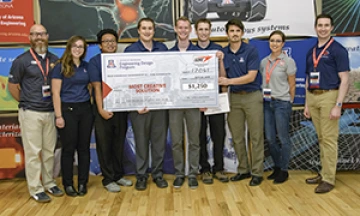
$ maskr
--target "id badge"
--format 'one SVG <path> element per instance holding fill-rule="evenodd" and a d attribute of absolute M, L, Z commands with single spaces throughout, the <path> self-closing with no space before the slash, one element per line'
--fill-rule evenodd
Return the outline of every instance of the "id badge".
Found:
<path fill-rule="evenodd" d="M 49 100 L 51 96 L 51 92 L 50 85 L 43 85 L 42 88 L 42 92 L 43 100 Z"/>
<path fill-rule="evenodd" d="M 310 72 L 310 77 L 309 88 L 312 89 L 318 89 L 320 86 L 320 72 Z"/>
<path fill-rule="evenodd" d="M 271 101 L 271 89 L 269 88 L 264 88 L 263 91 L 263 95 L 264 101 Z"/>

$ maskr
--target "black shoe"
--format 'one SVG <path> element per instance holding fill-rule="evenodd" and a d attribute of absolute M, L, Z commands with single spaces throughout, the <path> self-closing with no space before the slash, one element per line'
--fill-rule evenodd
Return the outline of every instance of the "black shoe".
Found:
<path fill-rule="evenodd" d="M 80 184 L 78 187 L 78 194 L 79 196 L 83 196 L 87 194 L 87 186 L 84 184 Z"/>
<path fill-rule="evenodd" d="M 47 203 L 51 201 L 51 199 L 45 192 L 42 192 L 38 193 L 32 196 L 32 197 L 36 202 L 43 203 Z"/>
<path fill-rule="evenodd" d="M 153 178 L 153 182 L 157 184 L 155 185 L 159 188 L 164 188 L 168 187 L 168 184 L 166 180 L 164 179 L 162 178 L 164 177 L 159 177 L 154 179 Z"/>
<path fill-rule="evenodd" d="M 196 189 L 198 186 L 198 182 L 196 178 L 194 177 L 190 177 L 188 180 L 188 186 L 192 189 Z"/>
<path fill-rule="evenodd" d="M 174 188 L 180 188 L 183 184 L 185 180 L 184 181 L 184 177 L 176 177 L 176 178 L 173 183 Z"/>
<path fill-rule="evenodd" d="M 281 169 L 278 167 L 274 167 L 274 169 L 272 173 L 272 174 L 267 177 L 268 180 L 274 180 L 279 173 L 280 173 Z"/>
<path fill-rule="evenodd" d="M 72 197 L 76 197 L 78 194 L 74 187 L 72 186 L 66 186 L 65 189 L 66 196 L 67 195 Z"/>
<path fill-rule="evenodd" d="M 50 188 L 49 187 L 48 191 L 50 194 L 56 197 L 60 197 L 64 195 L 63 191 L 57 186 L 54 186 Z"/>
<path fill-rule="evenodd" d="M 251 174 L 249 173 L 241 174 L 240 173 L 236 174 L 237 175 L 231 177 L 230 180 L 233 181 L 238 181 L 246 179 L 251 177 Z"/>
<path fill-rule="evenodd" d="M 255 176 L 253 176 L 251 180 L 249 185 L 252 186 L 256 186 L 260 185 L 263 179 L 263 177 Z"/>
<path fill-rule="evenodd" d="M 288 180 L 288 177 L 289 175 L 287 171 L 283 171 L 281 170 L 274 180 L 273 183 L 275 184 L 279 184 L 283 183 Z"/>
<path fill-rule="evenodd" d="M 145 178 L 139 178 L 141 179 L 137 179 L 135 187 L 135 189 L 141 191 L 146 190 L 147 186 L 147 179 Z"/>

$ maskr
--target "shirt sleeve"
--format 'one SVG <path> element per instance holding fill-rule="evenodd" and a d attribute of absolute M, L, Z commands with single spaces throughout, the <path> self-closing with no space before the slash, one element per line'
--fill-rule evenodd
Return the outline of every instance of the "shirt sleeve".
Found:
<path fill-rule="evenodd" d="M 341 47 L 337 53 L 336 51 L 336 54 L 335 58 L 337 67 L 337 72 L 351 71 L 350 70 L 349 58 L 347 50 L 345 48 Z"/>
<path fill-rule="evenodd" d="M 291 58 L 288 58 L 287 63 L 287 71 L 286 71 L 289 76 L 292 75 L 296 74 L 297 69 L 295 61 Z"/>
<path fill-rule="evenodd" d="M 247 68 L 247 72 L 251 70 L 259 70 L 259 67 L 260 63 L 259 56 L 258 52 L 256 48 L 252 48 L 251 52 L 250 52 L 247 61 L 248 59 Z"/>
<path fill-rule="evenodd" d="M 14 60 L 12 64 L 8 78 L 8 82 L 15 84 L 17 84 L 21 83 L 22 79 L 24 75 L 25 69 L 23 63 L 20 59 L 19 60 L 18 58 Z"/>
<path fill-rule="evenodd" d="M 50 78 L 55 79 L 63 79 L 63 75 L 61 73 L 61 65 L 60 63 L 56 65 L 52 71 L 52 77 Z"/>
<path fill-rule="evenodd" d="M 101 74 L 101 70 L 100 65 L 97 64 L 95 58 L 95 57 L 91 59 L 90 60 L 88 66 L 88 70 L 90 81 L 91 82 L 101 82 L 102 80 Z"/>

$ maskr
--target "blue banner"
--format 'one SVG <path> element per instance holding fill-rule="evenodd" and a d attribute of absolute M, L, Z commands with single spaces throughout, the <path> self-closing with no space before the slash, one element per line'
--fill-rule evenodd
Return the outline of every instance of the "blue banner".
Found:
<path fill-rule="evenodd" d="M 305 82 L 306 74 L 305 76 L 306 64 L 306 55 L 309 50 L 314 46 L 317 40 L 316 38 L 306 38 L 306 39 L 286 41 L 283 50 L 291 57 L 295 60 L 297 68 L 296 79 L 296 89 L 294 101 L 294 104 L 301 105 L 305 104 Z M 250 44 L 254 45 L 258 49 L 259 53 L 260 59 L 262 59 L 269 55 L 271 51 L 269 47 L 269 42 L 266 40 L 252 39 L 254 40 L 250 40 Z"/>

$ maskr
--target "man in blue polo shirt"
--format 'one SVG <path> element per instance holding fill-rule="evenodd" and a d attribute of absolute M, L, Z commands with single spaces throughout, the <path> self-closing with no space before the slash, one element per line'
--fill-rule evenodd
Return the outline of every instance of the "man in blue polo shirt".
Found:
<path fill-rule="evenodd" d="M 167 180 L 163 179 L 163 174 L 162 170 L 164 158 L 168 127 L 168 110 L 157 110 L 149 111 L 146 107 L 143 109 L 138 111 L 130 112 L 130 117 L 135 138 L 136 154 L 136 173 L 137 181 L 135 187 L 138 190 L 145 190 L 147 187 L 147 181 L 148 177 L 147 170 L 149 167 L 149 146 L 151 151 L 151 157 L 152 161 L 151 167 L 153 180 L 159 188 L 164 188 L 168 186 Z M 139 20 L 138 25 L 139 40 L 126 48 L 124 52 L 159 52 L 168 50 L 164 44 L 153 40 L 155 31 L 155 22 L 150 18 L 143 18 Z"/>
<path fill-rule="evenodd" d="M 126 186 L 131 186 L 132 182 L 124 177 L 122 162 L 124 144 L 126 136 L 127 126 L 127 112 L 109 112 L 103 109 L 102 88 L 102 77 L 101 54 L 98 54 L 89 60 L 88 70 L 91 82 L 94 88 L 95 96 L 95 102 L 94 106 L 95 114 L 95 126 L 96 148 L 103 177 L 102 184 L 109 192 L 120 192 L 120 188 L 119 185 Z M 118 34 L 112 29 L 102 29 L 97 35 L 97 39 L 102 53 L 115 53 L 117 49 Z"/>
<path fill-rule="evenodd" d="M 306 72 L 307 76 L 306 83 L 307 90 L 306 95 L 306 102 L 304 112 L 305 117 L 309 118 L 311 117 L 317 133 L 320 150 L 321 172 L 315 177 L 306 179 L 306 183 L 319 185 L 315 189 L 315 193 L 326 193 L 334 189 L 338 152 L 339 119 L 341 115 L 341 109 L 343 100 L 347 92 L 349 85 L 348 79 L 350 70 L 348 53 L 345 48 L 331 37 L 331 32 L 334 27 L 333 19 L 330 15 L 322 14 L 317 16 L 315 23 L 315 28 L 318 38 L 318 43 L 307 53 L 306 64 Z"/>
<path fill-rule="evenodd" d="M 230 86 L 230 112 L 228 115 L 228 123 L 232 135 L 234 147 L 239 161 L 238 170 L 238 174 L 229 179 L 233 181 L 239 181 L 251 177 L 250 186 L 256 186 L 261 184 L 263 172 L 264 146 L 263 124 L 264 120 L 263 111 L 263 99 L 261 91 L 261 76 L 258 72 L 259 66 L 259 60 L 258 51 L 252 46 L 246 43 L 242 42 L 242 37 L 244 33 L 244 25 L 239 19 L 230 19 L 226 25 L 226 30 L 229 40 L 229 45 L 223 49 L 224 57 L 224 62 L 227 78 L 219 77 L 219 85 Z M 245 121 L 250 134 L 249 148 L 246 147 L 245 131 L 246 128 Z M 250 158 L 248 158 L 247 148 L 249 151 Z"/>
<path fill-rule="evenodd" d="M 44 26 L 36 24 L 31 27 L 29 36 L 31 49 L 19 56 L 14 60 L 10 71 L 8 85 L 9 92 L 19 103 L 19 121 L 21 128 L 21 135 L 25 156 L 25 171 L 29 192 L 32 198 L 39 202 L 50 202 L 51 198 L 45 193 L 45 189 L 51 194 L 55 196 L 62 196 L 63 194 L 53 178 L 54 152 L 57 138 L 55 124 L 55 118 L 52 100 L 50 93 L 50 84 L 51 70 L 58 59 L 58 57 L 48 51 L 48 40 L 49 36 Z"/>
<path fill-rule="evenodd" d="M 198 182 L 196 178 L 198 172 L 199 158 L 199 153 L 200 147 L 199 143 L 200 123 L 201 122 L 200 115 L 200 110 L 197 108 L 192 108 L 190 109 L 177 109 L 169 110 L 169 123 L 172 140 L 172 148 L 176 178 L 173 183 L 174 188 L 180 188 L 183 184 L 185 180 L 185 169 L 183 136 L 184 138 L 183 129 L 183 119 L 185 119 L 188 136 L 188 155 L 189 167 L 188 184 L 190 188 L 194 189 L 198 187 Z M 193 45 L 189 38 L 191 31 L 191 23 L 187 17 L 181 17 L 176 20 L 174 29 L 177 35 L 177 41 L 174 47 L 171 48 L 170 51 L 177 51 L 184 52 L 190 50 L 200 50 L 197 46 Z"/>
<path fill-rule="evenodd" d="M 217 114 L 206 116 L 204 114 L 205 109 L 200 109 L 201 111 L 200 147 L 200 162 L 202 177 L 202 181 L 206 184 L 213 184 L 213 176 L 217 179 L 222 182 L 228 182 L 228 176 L 223 172 L 224 168 L 223 153 L 225 137 L 225 114 Z M 210 42 L 211 26 L 211 21 L 205 18 L 201 18 L 196 21 L 195 26 L 196 33 L 198 38 L 197 47 L 201 50 L 220 50 L 223 48 L 221 46 L 211 41 Z M 214 166 L 211 168 L 208 161 L 207 140 L 207 121 L 209 122 L 210 130 L 210 134 L 213 144 L 213 148 Z M 220 56 L 219 61 L 220 65 L 223 69 L 223 53 L 219 51 Z M 219 93 L 221 90 L 219 87 Z M 212 171 L 212 175 L 210 171 Z"/>

